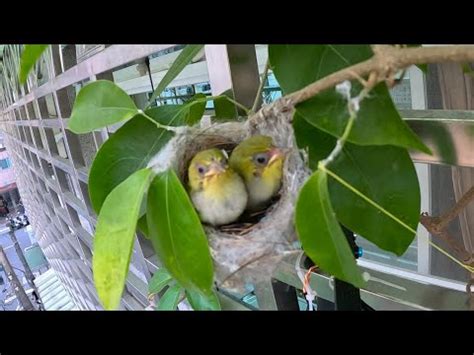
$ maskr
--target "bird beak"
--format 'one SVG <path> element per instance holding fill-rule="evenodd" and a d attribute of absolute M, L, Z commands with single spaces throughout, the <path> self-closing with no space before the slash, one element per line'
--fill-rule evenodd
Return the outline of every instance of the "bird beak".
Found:
<path fill-rule="evenodd" d="M 279 148 L 274 147 L 270 149 L 270 157 L 268 165 L 270 165 L 279 159 L 283 158 L 285 155 L 284 151 L 283 150 Z"/>
<path fill-rule="evenodd" d="M 227 167 L 226 165 L 223 165 L 217 162 L 213 162 L 212 164 L 211 162 L 209 169 L 205 175 L 205 177 L 210 177 L 225 172 L 225 171 Z"/>

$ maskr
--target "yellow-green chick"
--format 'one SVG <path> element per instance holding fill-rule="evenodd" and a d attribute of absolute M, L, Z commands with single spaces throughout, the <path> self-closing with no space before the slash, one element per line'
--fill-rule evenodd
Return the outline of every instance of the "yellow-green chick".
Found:
<path fill-rule="evenodd" d="M 283 170 L 282 170 L 285 155 L 282 150 L 274 146 L 272 138 L 267 136 L 257 135 L 249 138 L 240 143 L 233 151 L 228 162 L 232 168 L 243 177 L 248 193 L 248 210 L 255 210 L 266 206 L 272 198 L 279 190 L 281 186 Z"/>
<path fill-rule="evenodd" d="M 236 221 L 246 208 L 247 202 L 247 192 L 243 180 L 233 169 L 229 167 L 225 152 L 218 149 L 209 149 L 198 153 L 193 158 L 188 169 L 188 174 L 190 195 L 195 207 L 199 214 L 202 221 L 215 226 L 227 224 Z"/>

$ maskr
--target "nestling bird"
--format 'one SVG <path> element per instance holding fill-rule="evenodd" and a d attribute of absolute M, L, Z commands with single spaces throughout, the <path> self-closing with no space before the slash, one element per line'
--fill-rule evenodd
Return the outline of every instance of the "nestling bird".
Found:
<path fill-rule="evenodd" d="M 243 178 L 247 188 L 248 194 L 248 204 L 247 208 L 251 211 L 261 208 L 267 205 L 275 194 L 279 191 L 282 181 L 284 154 L 282 150 L 274 146 L 272 138 L 267 136 L 257 135 L 249 138 L 240 143 L 233 151 L 230 157 L 229 162 L 230 166 Z"/>
<path fill-rule="evenodd" d="M 203 222 L 216 226 L 230 223 L 236 221 L 246 208 L 248 196 L 243 180 L 233 169 L 229 167 L 226 154 L 221 150 L 215 148 L 202 151 L 194 156 L 189 166 L 188 171 L 189 186 L 191 198 Z"/>

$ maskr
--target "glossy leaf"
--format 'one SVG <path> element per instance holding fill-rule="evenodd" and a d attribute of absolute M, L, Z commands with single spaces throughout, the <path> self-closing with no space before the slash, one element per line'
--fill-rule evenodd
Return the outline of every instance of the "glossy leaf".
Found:
<path fill-rule="evenodd" d="M 89 175 L 89 193 L 92 206 L 97 213 L 100 211 L 103 202 L 109 193 L 119 184 L 136 171 L 145 167 L 149 161 L 169 140 L 173 136 L 172 132 L 159 128 L 141 115 L 137 115 L 121 127 L 102 145 L 93 162 Z"/>
<path fill-rule="evenodd" d="M 408 153 L 404 149 L 392 146 L 362 146 L 346 143 L 342 151 L 335 161 L 329 164 L 328 168 L 370 198 L 414 229 L 417 227 L 420 213 L 420 193 L 418 180 L 414 166 Z M 403 254 L 416 236 L 404 227 L 349 190 L 330 177 L 329 182 L 329 190 L 333 207 L 339 221 L 354 232 L 371 241 L 381 248 L 395 253 L 399 255 Z M 294 118 L 294 128 L 299 148 L 309 148 L 309 156 L 310 166 L 313 170 L 317 168 L 318 161 L 326 158 L 336 144 L 335 138 L 309 124 L 300 116 L 296 114 Z"/>
<path fill-rule="evenodd" d="M 227 97 L 233 99 L 234 97 L 232 89 L 229 89 L 217 96 L 222 96 L 219 98 L 214 100 L 215 113 L 214 118 L 227 120 L 237 118 L 238 114 L 237 115 L 237 110 L 235 104 L 228 100 Z"/>
<path fill-rule="evenodd" d="M 191 100 L 181 105 L 165 105 L 159 106 L 146 110 L 145 113 L 158 122 L 165 125 L 177 126 L 192 125 L 200 121 L 204 113 L 207 100 L 205 94 L 196 94 Z"/>
<path fill-rule="evenodd" d="M 148 198 L 147 215 L 149 235 L 158 256 L 170 274 L 186 289 L 200 291 L 207 295 L 211 293 L 213 277 L 213 267 L 207 239 L 200 220 L 186 191 L 173 170 L 168 170 L 155 177 L 148 192 Z"/>
<path fill-rule="evenodd" d="M 150 103 L 163 92 L 164 89 L 171 83 L 202 49 L 205 45 L 187 45 L 181 52 L 175 60 L 167 72 L 158 85 L 150 99 Z"/>
<path fill-rule="evenodd" d="M 78 94 L 74 104 L 68 126 L 69 130 L 75 133 L 86 133 L 122 121 L 132 118 L 138 113 L 138 109 L 130 96 L 113 82 L 106 80 L 98 80 L 88 84 L 81 89 Z"/>
<path fill-rule="evenodd" d="M 349 66 L 369 59 L 373 54 L 369 45 L 270 45 L 269 50 L 270 61 L 275 75 L 284 93 L 288 94 L 302 88 L 323 77 Z M 415 149 L 430 153 L 428 149 L 401 118 L 393 103 L 386 85 L 382 82 L 372 90 L 370 96 L 362 101 L 358 115 L 347 141 L 361 145 L 392 145 Z M 297 110 L 309 122 L 318 128 L 337 137 L 341 137 L 349 117 L 346 100 L 335 89 L 331 88 L 298 105 Z M 358 95 L 363 86 L 357 81 L 352 81 L 352 96 Z"/>
<path fill-rule="evenodd" d="M 127 276 L 134 240 L 136 225 L 143 196 L 148 187 L 153 173 L 150 169 L 143 169 L 136 172 L 115 188 L 107 197 L 98 217 L 95 235 L 93 242 L 93 267 L 94 281 L 98 295 L 105 309 L 116 309 L 119 304 Z"/>
<path fill-rule="evenodd" d="M 139 218 L 137 222 L 137 230 L 142 233 L 145 238 L 149 239 L 148 224 L 147 226 L 146 214 L 145 214 Z"/>
<path fill-rule="evenodd" d="M 160 299 L 158 304 L 156 308 L 156 310 L 164 310 L 175 311 L 178 305 L 183 289 L 180 285 L 176 284 L 170 286 Z"/>
<path fill-rule="evenodd" d="M 154 294 L 158 293 L 167 285 L 173 280 L 171 276 L 167 271 L 167 270 L 163 268 L 159 268 L 155 273 L 151 279 L 148 285 L 148 291 L 150 294 Z"/>
<path fill-rule="evenodd" d="M 187 299 L 190 304 L 194 310 L 221 310 L 220 302 L 215 292 L 210 295 L 204 295 L 201 293 L 190 290 L 190 291 L 186 290 Z"/>
<path fill-rule="evenodd" d="M 26 81 L 30 72 L 45 50 L 47 49 L 48 45 L 25 45 L 21 57 L 19 78 L 20 84 L 23 85 Z"/>
<path fill-rule="evenodd" d="M 327 186 L 327 176 L 325 172 L 319 171 L 315 171 L 303 186 L 299 194 L 296 207 L 295 224 L 299 239 L 301 241 L 303 249 L 313 262 L 326 272 L 341 280 L 348 282 L 359 288 L 363 286 L 364 282 L 346 238 L 341 229 L 332 209 Z"/>

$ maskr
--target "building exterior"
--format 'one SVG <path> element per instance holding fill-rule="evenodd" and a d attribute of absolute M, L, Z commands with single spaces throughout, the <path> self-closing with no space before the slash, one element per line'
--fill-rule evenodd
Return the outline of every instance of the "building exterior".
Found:
<path fill-rule="evenodd" d="M 91 46 L 53 45 L 44 54 L 33 75 L 23 87 L 13 83 L 4 83 L 0 93 L 0 112 L 1 128 L 11 161 L 0 150 L 0 181 L 11 187 L 3 193 L 10 194 L 16 181 L 37 239 L 51 266 L 71 296 L 73 302 L 78 309 L 102 309 L 93 285 L 91 264 L 93 235 L 97 216 L 91 206 L 87 190 L 88 173 L 95 154 L 102 144 L 120 125 L 113 126 L 85 134 L 75 134 L 65 129 L 77 91 L 88 82 L 101 79 L 112 80 L 131 96 L 139 108 L 143 108 L 151 94 L 182 47 L 177 45 L 131 45 Z M 232 88 L 237 99 L 250 108 L 259 82 L 258 74 L 263 72 L 267 58 L 266 46 L 241 46 L 208 45 L 182 72 L 156 101 L 156 105 L 178 103 L 199 92 L 216 95 Z M 128 278 L 121 305 L 122 309 L 136 310 L 148 307 L 147 284 L 159 264 L 149 241 L 139 234 L 133 251 Z M 384 264 L 397 274 L 397 268 L 409 270 L 416 279 L 417 273 L 430 277 L 430 256 L 432 252 L 427 243 L 429 235 L 420 229 L 419 237 L 414 243 L 409 254 L 401 258 L 390 257 L 369 245 L 365 246 L 369 250 L 366 266 Z M 426 88 L 424 75 L 414 67 L 402 85 L 391 93 L 402 109 L 426 109 Z M 420 159 L 417 168 L 422 186 L 423 206 L 427 211 L 432 211 L 430 165 Z M 17 68 L 20 46 L 5 46 L 3 53 L 4 67 Z M 264 91 L 264 102 L 270 102 L 282 95 L 274 75 L 270 75 Z M 452 290 L 463 290 L 463 284 L 454 278 L 448 282 Z M 244 82 L 238 80 L 241 69 L 255 74 Z M 2 177 L 2 158 L 7 171 L 12 163 L 15 174 Z M 145 61 L 147 57 L 150 63 L 151 81 Z M 209 113 L 213 111 L 212 101 L 207 107 Z M 231 59 L 239 55 L 239 65 Z M 436 284 L 435 278 L 429 278 Z"/>
<path fill-rule="evenodd" d="M 15 208 L 20 201 L 20 197 L 16 183 L 15 175 L 10 157 L 5 147 L 0 147 L 0 196 L 4 198 L 7 202 L 10 208 Z"/>

